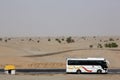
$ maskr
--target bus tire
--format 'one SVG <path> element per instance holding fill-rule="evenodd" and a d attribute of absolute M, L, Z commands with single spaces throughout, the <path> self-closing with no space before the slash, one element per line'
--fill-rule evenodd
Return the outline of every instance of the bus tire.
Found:
<path fill-rule="evenodd" d="M 102 70 L 98 69 L 100 70 L 97 70 L 97 73 L 100 74 L 102 73 Z"/>
<path fill-rule="evenodd" d="M 77 74 L 81 74 L 81 70 L 77 70 L 76 72 Z"/>

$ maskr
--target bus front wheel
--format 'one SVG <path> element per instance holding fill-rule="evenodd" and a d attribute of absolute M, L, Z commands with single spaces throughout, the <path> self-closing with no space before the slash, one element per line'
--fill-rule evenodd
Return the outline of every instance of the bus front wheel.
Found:
<path fill-rule="evenodd" d="M 97 70 L 97 73 L 100 74 L 102 73 L 102 70 Z"/>

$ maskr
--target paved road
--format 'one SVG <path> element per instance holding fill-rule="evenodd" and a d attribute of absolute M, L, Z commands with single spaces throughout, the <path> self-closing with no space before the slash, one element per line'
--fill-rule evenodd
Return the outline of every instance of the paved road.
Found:
<path fill-rule="evenodd" d="M 115 74 L 120 74 L 120 69 L 110 69 L 109 68 L 108 73 Z"/>
<path fill-rule="evenodd" d="M 20 73 L 29 74 L 65 74 L 66 72 L 66 70 L 64 69 L 16 69 L 16 73 Z M 120 69 L 109 69 L 108 72 L 108 74 L 120 74 Z M 5 71 L 2 69 L 0 69 L 0 73 L 3 73 Z"/>

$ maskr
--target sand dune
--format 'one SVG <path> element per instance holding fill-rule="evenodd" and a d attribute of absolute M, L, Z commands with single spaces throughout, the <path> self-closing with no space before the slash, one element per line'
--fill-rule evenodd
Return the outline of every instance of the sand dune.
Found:
<path fill-rule="evenodd" d="M 66 40 L 67 37 L 29 37 L 19 37 L 17 38 L 2 38 L 2 41 L 0 41 L 0 68 L 2 68 L 7 64 L 12 64 L 16 65 L 17 68 L 65 68 L 65 64 L 66 58 L 71 57 L 78 57 L 82 58 L 93 57 L 103 57 L 109 60 L 110 62 L 109 68 L 120 68 L 119 60 L 120 54 L 120 46 L 119 46 L 116 48 L 105 48 L 104 45 L 105 43 L 114 42 L 120 45 L 120 42 L 119 37 L 72 37 L 73 40 L 74 38 L 74 42 L 70 43 L 67 43 Z M 98 43 L 102 45 L 103 46 L 102 48 L 98 48 Z M 56 39 L 59 39 L 61 42 L 56 41 Z M 91 47 L 90 49 L 90 45 L 93 45 L 92 49 Z M 110 41 L 111 38 L 114 40 Z M 7 41 L 7 42 L 5 41 L 6 39 Z"/>

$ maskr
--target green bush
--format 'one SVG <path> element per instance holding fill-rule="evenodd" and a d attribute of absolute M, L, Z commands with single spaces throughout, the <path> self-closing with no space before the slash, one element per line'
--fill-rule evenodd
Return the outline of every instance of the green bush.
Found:
<path fill-rule="evenodd" d="M 118 46 L 118 44 L 114 42 L 112 43 L 106 43 L 105 46 L 107 48 L 117 48 Z"/>

